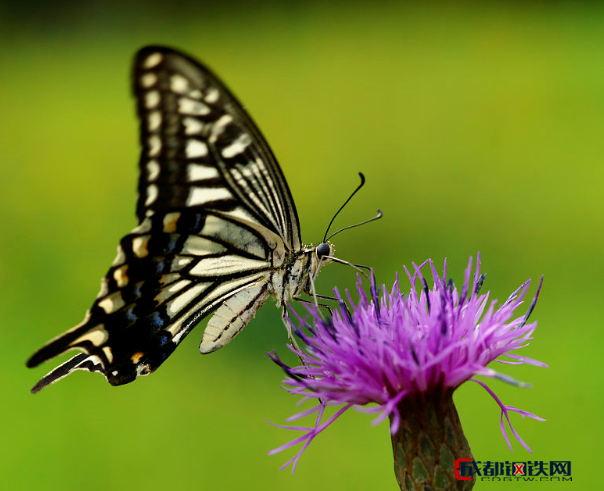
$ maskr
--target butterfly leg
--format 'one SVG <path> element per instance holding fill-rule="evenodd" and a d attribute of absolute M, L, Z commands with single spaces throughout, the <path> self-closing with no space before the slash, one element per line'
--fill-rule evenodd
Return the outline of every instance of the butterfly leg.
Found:
<path fill-rule="evenodd" d="M 282 321 L 284 324 L 287 332 L 289 344 L 298 352 L 302 352 L 302 350 L 297 342 L 292 329 L 292 325 L 287 315 L 287 308 L 284 306 L 282 310 Z M 331 317 L 331 309 L 329 305 L 325 304 L 315 304 L 315 302 L 295 297 L 294 296 L 293 300 L 306 304 L 311 305 L 317 305 L 321 307 L 327 308 Z M 306 364 L 300 355 L 297 355 L 302 365 L 306 365 Z"/>
<path fill-rule="evenodd" d="M 318 307 L 322 307 L 328 310 L 330 316 L 331 318 L 332 312 L 332 308 L 330 305 L 326 304 L 294 297 L 294 300 L 301 303 L 308 305 L 312 305 L 318 308 Z M 316 299 L 333 300 L 337 300 L 337 299 L 320 295 L 315 295 Z"/>
<path fill-rule="evenodd" d="M 282 311 L 282 322 L 283 322 L 287 332 L 289 344 L 295 349 L 297 353 L 296 353 L 302 365 L 306 364 L 298 353 L 302 351 L 295 338 L 292 329 L 292 325 L 287 315 L 287 311 L 285 306 L 283 306 Z"/>
<path fill-rule="evenodd" d="M 331 301 L 339 303 L 340 307 L 344 307 L 349 317 L 351 318 L 351 313 L 349 309 L 347 304 L 343 302 L 341 303 L 340 304 L 338 299 L 334 297 L 322 295 L 316 295 L 317 300 L 318 299 Z M 327 308 L 329 312 L 330 316 L 332 316 L 332 308 L 329 306 L 325 304 L 317 304 L 320 306 Z"/>
<path fill-rule="evenodd" d="M 286 309 L 287 308 L 283 307 L 282 314 L 282 320 L 286 327 L 290 344 L 292 345 L 297 352 L 298 358 L 302 366 L 307 366 L 306 362 L 298 353 L 301 353 L 302 351 L 293 336 L 292 327 L 290 322 L 286 314 Z M 293 299 L 301 303 L 312 305 L 318 305 L 327 308 L 329 311 L 331 317 L 331 310 L 329 306 L 325 304 L 316 304 L 315 302 L 306 300 L 299 298 L 294 297 Z M 319 403 L 323 404 L 322 398 L 318 398 Z"/>

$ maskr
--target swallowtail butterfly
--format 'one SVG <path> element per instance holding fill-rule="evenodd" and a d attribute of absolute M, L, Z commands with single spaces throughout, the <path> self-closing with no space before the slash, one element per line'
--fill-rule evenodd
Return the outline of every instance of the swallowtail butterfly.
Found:
<path fill-rule="evenodd" d="M 101 372 L 113 386 L 128 383 L 157 369 L 201 319 L 214 312 L 204 331 L 200 347 L 201 353 L 210 353 L 229 343 L 247 324 L 271 294 L 281 308 L 290 300 L 311 292 L 312 281 L 322 265 L 332 260 L 333 247 L 326 239 L 318 247 L 304 247 L 301 242 L 299 220 L 290 191 L 280 168 L 267 143 L 243 107 L 211 71 L 193 59 L 173 49 L 151 46 L 140 50 L 135 57 L 133 81 L 140 123 L 141 158 L 137 208 L 138 226 L 121 239 L 116 258 L 102 281 L 100 292 L 81 323 L 48 343 L 30 358 L 27 365 L 33 367 L 70 349 L 83 351 L 56 368 L 38 382 L 32 389 L 34 393 L 77 370 Z"/>

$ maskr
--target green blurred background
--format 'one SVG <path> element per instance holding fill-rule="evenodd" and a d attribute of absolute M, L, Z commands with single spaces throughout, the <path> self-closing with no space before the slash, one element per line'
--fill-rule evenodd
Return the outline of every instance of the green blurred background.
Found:
<path fill-rule="evenodd" d="M 387 424 L 371 427 L 371 417 L 351 411 L 311 445 L 294 476 L 278 469 L 294 452 L 268 457 L 267 452 L 295 436 L 264 421 L 281 422 L 296 411 L 296 399 L 278 388 L 283 374 L 263 353 L 275 349 L 284 354 L 285 335 L 274 305 L 266 305 L 242 335 L 228 348 L 203 358 L 197 351 L 202 329 L 198 327 L 159 371 L 132 384 L 114 389 L 98 375 L 80 372 L 32 397 L 28 390 L 52 365 L 27 371 L 24 361 L 43 343 L 79 321 L 94 298 L 121 236 L 133 227 L 137 160 L 137 125 L 128 81 L 133 52 L 145 44 L 161 43 L 184 49 L 214 68 L 249 109 L 274 149 L 296 199 L 305 242 L 318 242 L 334 210 L 358 183 L 357 171 L 365 172 L 368 184 L 337 221 L 343 226 L 368 217 L 381 207 L 385 219 L 336 237 L 338 257 L 375 266 L 379 281 L 390 283 L 404 264 L 448 257 L 452 277 L 460 281 L 469 256 L 481 252 L 491 295 L 502 300 L 525 279 L 547 277 L 534 317 L 539 323 L 534 343 L 523 353 L 550 364 L 550 368 L 503 366 L 504 372 L 534 385 L 529 390 L 489 383 L 503 401 L 548 419 L 542 423 L 512 415 L 517 430 L 534 450 L 532 456 L 516 442 L 510 454 L 499 430 L 499 409 L 482 388 L 467 383 L 455 395 L 473 455 L 480 460 L 572 460 L 574 483 L 526 484 L 533 489 L 597 489 L 602 451 L 601 301 L 604 295 L 602 242 L 604 122 L 604 9 L 593 4 L 572 2 L 419 4 L 298 2 L 294 3 L 100 2 L 54 4 L 33 2 L 0 5 L 0 78 L 2 171 L 0 183 L 0 364 L 2 376 L 0 489 L 313 489 L 396 489 Z M 350 269 L 334 264 L 320 273 L 320 291 L 354 285 Z M 478 489 L 508 489 L 519 484 L 483 484 Z"/>

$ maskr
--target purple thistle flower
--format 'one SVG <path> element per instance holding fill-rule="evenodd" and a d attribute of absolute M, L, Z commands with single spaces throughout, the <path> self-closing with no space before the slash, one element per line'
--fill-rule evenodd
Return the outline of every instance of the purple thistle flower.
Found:
<path fill-rule="evenodd" d="M 283 468 L 293 463 L 294 470 L 302 454 L 312 440 L 351 407 L 370 413 L 379 413 L 374 425 L 390 417 L 390 430 L 394 440 L 405 420 L 410 418 L 409 407 L 415 408 L 431 399 L 439 411 L 450 403 L 450 412 L 443 416 L 458 420 L 452 401 L 452 392 L 468 379 L 484 387 L 501 408 L 501 428 L 508 446 L 512 449 L 504 424 L 505 417 L 513 434 L 523 447 L 531 451 L 512 426 L 508 413 L 513 412 L 542 421 L 538 416 L 502 403 L 485 383 L 474 378 L 478 375 L 497 379 L 522 387 L 529 386 L 486 366 L 495 361 L 505 364 L 528 364 L 545 367 L 541 362 L 516 354 L 517 350 L 527 346 L 538 323 L 527 323 L 538 297 L 543 277 L 527 313 L 513 319 L 514 312 L 522 303 L 531 281 L 524 282 L 498 309 L 494 300 L 489 303 L 489 293 L 479 294 L 485 275 L 479 274 L 480 256 L 472 276 L 472 257 L 465 273 L 464 285 L 460 293 L 446 274 L 446 260 L 442 279 L 438 274 L 431 259 L 416 267 L 413 276 L 404 268 L 412 288 L 407 295 L 400 292 L 398 275 L 390 293 L 383 286 L 378 296 L 373 274 L 369 299 L 358 281 L 359 302 L 355 305 L 347 291 L 348 303 L 334 290 L 340 306 L 328 320 L 313 306 L 307 307 L 312 319 L 312 325 L 294 313 L 301 324 L 296 333 L 305 343 L 305 349 L 289 348 L 304 362 L 302 366 L 288 367 L 276 355 L 268 355 L 287 372 L 283 387 L 292 394 L 303 396 L 305 400 L 317 398 L 320 402 L 310 409 L 289 417 L 288 422 L 317 412 L 315 427 L 281 426 L 302 432 L 302 436 L 268 453 L 273 454 L 303 442 L 302 449 Z M 321 422 L 326 405 L 344 405 L 325 422 Z M 430 265 L 434 284 L 431 291 L 421 272 L 426 263 Z M 422 286 L 418 294 L 416 287 L 418 279 Z M 466 441 L 458 423 L 461 439 Z M 465 441 L 466 455 L 470 450 Z M 377 406 L 363 407 L 371 403 Z"/>

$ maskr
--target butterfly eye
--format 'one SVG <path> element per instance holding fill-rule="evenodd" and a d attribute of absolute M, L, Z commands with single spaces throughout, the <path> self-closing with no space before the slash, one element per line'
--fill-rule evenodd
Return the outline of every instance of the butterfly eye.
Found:
<path fill-rule="evenodd" d="M 316 251 L 318 257 L 321 258 L 322 256 L 326 256 L 330 255 L 330 248 L 328 244 L 324 242 L 317 246 Z"/>

